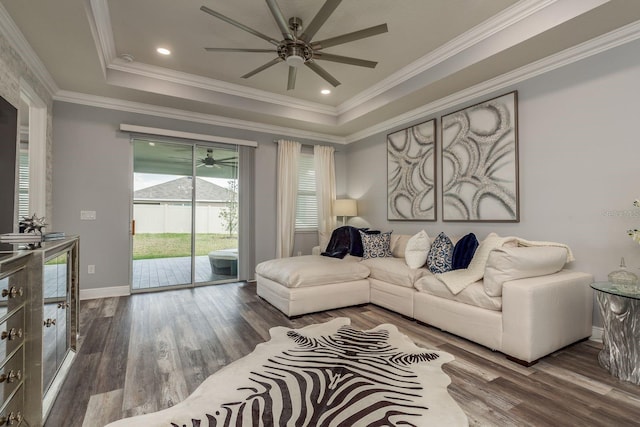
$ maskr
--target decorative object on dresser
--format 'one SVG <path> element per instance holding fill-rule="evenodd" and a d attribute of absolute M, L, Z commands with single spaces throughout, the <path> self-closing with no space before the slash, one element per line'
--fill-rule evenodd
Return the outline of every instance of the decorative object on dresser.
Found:
<path fill-rule="evenodd" d="M 253 353 L 223 368 L 208 378 L 184 401 L 168 409 L 111 423 L 107 427 L 213 425 L 251 425 L 342 426 L 365 425 L 423 425 L 468 426 L 467 417 L 446 390 L 451 379 L 440 369 L 442 365 L 453 360 L 453 356 L 442 351 L 428 350 L 418 347 L 394 326 L 389 324 L 380 325 L 368 331 L 362 331 L 349 326 L 350 318 L 337 318 L 325 323 L 312 325 L 299 329 L 276 327 L 270 329 L 271 340 L 258 345 Z"/>
<path fill-rule="evenodd" d="M 436 221 L 435 171 L 436 165 L 435 160 L 436 144 L 435 146 L 436 123 L 434 119 L 387 135 L 387 183 L 388 191 L 387 216 L 389 220 L 409 220 Z"/>
<path fill-rule="evenodd" d="M 33 233 L 41 235 L 43 228 L 47 225 L 45 222 L 45 217 L 38 217 L 35 213 L 30 217 L 23 217 L 19 222 L 20 233 Z"/>
<path fill-rule="evenodd" d="M 441 118 L 442 168 L 442 197 L 444 221 L 474 221 L 519 222 L 518 157 L 518 136 L 517 91 L 503 95 L 446 115 Z"/>
<path fill-rule="evenodd" d="M 65 239 L 42 243 L 42 247 L 35 250 L 18 249 L 17 245 L 0 244 L 0 375 L 3 403 L 0 407 L 0 425 L 17 425 L 22 423 L 31 427 L 41 427 L 69 369 L 75 352 L 78 329 L 78 237 L 70 237 Z"/>

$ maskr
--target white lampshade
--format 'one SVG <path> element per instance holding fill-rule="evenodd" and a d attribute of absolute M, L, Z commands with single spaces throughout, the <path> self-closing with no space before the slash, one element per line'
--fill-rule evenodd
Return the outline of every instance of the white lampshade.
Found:
<path fill-rule="evenodd" d="M 333 214 L 336 216 L 350 217 L 357 216 L 357 201 L 353 199 L 339 199 L 335 201 L 333 207 Z"/>

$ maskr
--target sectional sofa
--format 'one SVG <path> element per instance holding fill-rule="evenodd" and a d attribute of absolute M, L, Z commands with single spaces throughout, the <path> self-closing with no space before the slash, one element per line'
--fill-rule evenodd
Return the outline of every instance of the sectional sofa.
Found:
<path fill-rule="evenodd" d="M 557 350 L 591 335 L 593 294 L 589 286 L 594 279 L 590 274 L 568 270 L 565 265 L 570 258 L 570 250 L 560 245 L 522 245 L 518 239 L 500 239 L 497 247 L 488 245 L 488 237 L 479 246 L 472 264 L 484 253 L 484 258 L 474 266 L 483 269 L 474 277 L 469 275 L 471 282 L 452 290 L 446 282 L 447 275 L 434 275 L 426 267 L 410 268 L 405 259 L 407 243 L 412 235 L 391 235 L 391 256 L 365 259 L 348 255 L 342 259 L 320 256 L 317 247 L 312 255 L 270 260 L 256 266 L 257 294 L 290 317 L 308 313 L 361 304 L 372 303 L 421 322 L 449 332 L 505 354 L 512 360 L 527 366 Z M 468 271 L 461 272 L 464 277 L 473 271 L 471 264 Z"/>

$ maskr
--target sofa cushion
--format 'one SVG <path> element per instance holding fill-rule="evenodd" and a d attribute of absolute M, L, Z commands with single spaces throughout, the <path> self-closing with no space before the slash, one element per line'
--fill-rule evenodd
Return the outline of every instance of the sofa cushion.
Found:
<path fill-rule="evenodd" d="M 425 265 L 430 245 L 430 240 L 428 234 L 423 229 L 420 232 L 410 238 L 406 245 L 405 254 L 405 261 L 410 268 L 419 268 Z"/>
<path fill-rule="evenodd" d="M 493 250 L 489 255 L 485 269 L 484 278 L 484 288 L 486 293 L 491 296 L 501 296 L 503 284 L 507 281 L 551 274 L 561 270 L 567 261 L 567 251 L 564 247 L 546 246 L 544 247 L 503 247 Z"/>
<path fill-rule="evenodd" d="M 396 234 L 391 234 L 391 247 L 392 255 L 397 258 L 404 258 L 405 256 L 406 246 L 408 242 L 412 235 Z"/>
<path fill-rule="evenodd" d="M 468 267 L 479 244 L 475 234 L 469 233 L 463 237 L 455 244 L 452 257 L 452 270 L 463 269 Z"/>
<path fill-rule="evenodd" d="M 441 232 L 433 241 L 429 250 L 427 258 L 427 268 L 433 273 L 443 273 L 451 270 L 453 250 L 454 246 L 449 237 L 447 237 L 445 233 Z"/>
<path fill-rule="evenodd" d="M 359 231 L 362 240 L 363 248 L 363 259 L 391 257 L 393 256 L 390 249 L 390 240 L 391 232 L 387 232 L 376 234 L 369 234 L 362 231 Z"/>
<path fill-rule="evenodd" d="M 256 267 L 256 273 L 264 277 L 290 288 L 305 287 L 359 280 L 367 278 L 370 272 L 366 266 L 358 262 L 359 258 L 348 256 L 342 259 L 311 255 L 275 259 L 259 263 Z"/>
<path fill-rule="evenodd" d="M 370 270 L 370 277 L 385 282 L 395 285 L 411 288 L 414 286 L 415 281 L 426 274 L 430 274 L 427 270 L 422 268 L 416 269 L 410 269 L 403 258 L 388 257 L 390 258 L 364 259 L 361 263 Z"/>
<path fill-rule="evenodd" d="M 414 287 L 421 293 L 427 293 L 439 297 L 489 310 L 498 311 L 502 311 L 502 298 L 489 296 L 485 291 L 482 280 L 473 283 L 457 294 L 455 295 L 449 290 L 445 284 L 432 275 L 428 275 L 417 280 Z"/>

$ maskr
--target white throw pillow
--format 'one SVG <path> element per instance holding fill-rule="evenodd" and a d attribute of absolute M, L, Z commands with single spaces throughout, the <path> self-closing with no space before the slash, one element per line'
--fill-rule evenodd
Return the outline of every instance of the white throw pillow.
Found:
<path fill-rule="evenodd" d="M 427 257 L 430 247 L 430 239 L 426 231 L 422 230 L 408 240 L 405 250 L 405 261 L 410 268 L 415 269 L 422 267 L 426 263 Z"/>

